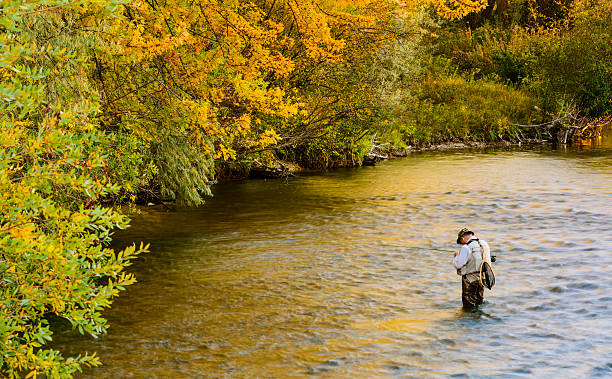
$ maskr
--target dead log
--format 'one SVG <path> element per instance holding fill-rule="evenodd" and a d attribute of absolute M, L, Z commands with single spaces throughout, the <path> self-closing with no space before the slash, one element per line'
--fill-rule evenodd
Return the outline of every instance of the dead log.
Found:
<path fill-rule="evenodd" d="M 383 160 L 385 160 L 389 158 L 389 156 L 385 154 L 379 154 L 371 152 L 368 152 L 364 157 L 362 161 L 362 165 L 365 166 L 373 166 L 377 163 Z"/>
<path fill-rule="evenodd" d="M 547 135 L 554 144 L 569 144 L 581 139 L 588 139 L 601 136 L 602 130 L 606 127 L 612 125 L 612 116 L 606 116 L 591 120 L 584 117 L 580 117 L 571 112 L 556 117 L 552 121 L 540 124 L 528 125 L 514 124 L 521 128 L 529 128 L 534 129 L 540 134 Z"/>
<path fill-rule="evenodd" d="M 255 160 L 256 166 L 251 167 L 249 174 L 249 178 L 281 178 L 294 177 L 293 168 L 289 165 L 283 164 L 283 162 L 277 161 L 274 162 L 274 165 L 267 165 Z"/>
<path fill-rule="evenodd" d="M 362 166 L 373 166 L 380 161 L 383 160 L 389 159 L 389 155 L 383 152 L 382 146 L 391 145 L 388 143 L 380 144 L 377 138 L 377 134 L 374 134 L 371 139 L 370 143 L 370 147 L 366 153 L 362 160 Z"/>

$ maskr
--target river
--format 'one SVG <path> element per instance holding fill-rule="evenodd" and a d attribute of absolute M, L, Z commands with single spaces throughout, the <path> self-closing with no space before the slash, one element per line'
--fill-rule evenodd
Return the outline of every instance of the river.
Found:
<path fill-rule="evenodd" d="M 152 251 L 138 259 L 130 269 L 139 281 L 127 289 L 105 313 L 111 326 L 108 334 L 96 340 L 66 329 L 56 330 L 54 347 L 69 356 L 96 351 L 105 365 L 84 371 L 78 378 L 129 378 L 320 377 L 341 378 L 364 377 L 611 377 L 612 371 L 612 143 L 598 147 L 518 150 L 488 150 L 420 153 L 368 167 L 279 180 L 256 180 L 216 185 L 213 198 L 200 208 L 170 211 L 154 206 L 133 219 L 132 227 L 116 236 L 117 246 L 133 241 L 150 242 Z M 485 304 L 476 311 L 462 311 L 460 280 L 451 264 L 457 230 L 468 225 L 479 237 L 487 240 L 498 259 L 494 266 L 498 283 L 492 291 L 485 290 Z"/>

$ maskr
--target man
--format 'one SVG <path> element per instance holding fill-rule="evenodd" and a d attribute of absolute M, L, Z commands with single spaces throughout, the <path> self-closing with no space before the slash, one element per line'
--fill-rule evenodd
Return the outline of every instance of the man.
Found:
<path fill-rule="evenodd" d="M 485 259 L 490 262 L 490 248 L 486 241 L 474 237 L 474 233 L 467 228 L 463 228 L 458 232 L 457 244 L 462 245 L 460 250 L 454 254 L 453 264 L 456 269 L 458 274 L 462 276 L 462 299 L 463 307 L 469 309 L 482 304 L 483 300 L 484 288 L 480 282 L 479 278 L 480 266 L 482 262 L 482 250 L 484 250 Z"/>

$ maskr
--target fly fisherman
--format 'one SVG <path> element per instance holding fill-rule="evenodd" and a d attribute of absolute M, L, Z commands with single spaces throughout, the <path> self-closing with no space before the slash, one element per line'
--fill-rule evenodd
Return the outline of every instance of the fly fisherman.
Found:
<path fill-rule="evenodd" d="M 464 308 L 470 309 L 483 303 L 484 288 L 479 279 L 480 268 L 482 261 L 482 250 L 484 250 L 485 259 L 490 262 L 490 248 L 486 241 L 474 237 L 474 233 L 467 228 L 463 228 L 458 232 L 457 244 L 462 245 L 459 251 L 454 254 L 453 264 L 456 269 L 458 274 L 462 276 L 462 302 Z"/>

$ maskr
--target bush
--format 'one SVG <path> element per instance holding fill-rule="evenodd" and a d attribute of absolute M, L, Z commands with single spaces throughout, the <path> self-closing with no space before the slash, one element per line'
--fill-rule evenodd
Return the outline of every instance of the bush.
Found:
<path fill-rule="evenodd" d="M 99 135 L 91 131 L 62 131 L 29 130 L 5 119 L 2 124 L 3 130 L 0 136 L 0 242 L 0 374 L 4 377 L 18 377 L 23 373 L 42 374 L 52 377 L 68 377 L 83 365 L 99 365 L 97 357 L 90 355 L 64 359 L 59 352 L 44 347 L 52 339 L 48 318 L 53 315 L 67 320 L 82 333 L 86 333 L 95 337 L 105 332 L 108 326 L 100 313 L 125 286 L 134 282 L 133 276 L 122 272 L 132 258 L 147 248 L 131 247 L 117 253 L 108 247 L 114 228 L 126 228 L 129 219 L 114 210 L 94 205 L 103 197 L 116 192 L 117 187 L 96 176 L 96 170 L 102 167 L 105 158 L 95 146 L 100 142 Z"/>
<path fill-rule="evenodd" d="M 524 29 L 517 27 L 508 30 L 495 27 L 483 27 L 472 31 L 463 29 L 459 30 L 445 30 L 435 42 L 436 46 L 432 55 L 447 57 L 460 72 L 478 79 L 487 78 L 505 84 L 520 86 L 525 78 L 528 78 L 531 73 L 532 64 L 536 57 L 536 47 L 533 35 Z"/>
<path fill-rule="evenodd" d="M 531 93 L 545 113 L 556 114 L 566 102 L 574 102 L 585 115 L 593 118 L 609 114 L 612 110 L 612 62 L 612 24 L 609 19 L 612 9 L 612 2 L 594 2 L 586 0 L 575 0 L 571 6 L 565 5 L 541 20 L 544 26 L 535 26 L 529 29 L 518 26 L 508 29 L 488 25 L 472 31 L 452 25 L 438 32 L 439 37 L 432 42 L 431 55 L 439 60 L 446 60 L 463 75 L 477 79 L 486 79 L 520 88 Z"/>
<path fill-rule="evenodd" d="M 608 17 L 612 12 L 612 2 L 589 3 L 584 9 L 580 7 L 581 2 L 577 2 L 576 8 L 572 12 L 569 22 L 559 25 L 554 29 L 544 32 L 537 36 L 537 48 L 540 53 L 531 68 L 532 81 L 529 88 L 542 99 L 544 109 L 555 114 L 563 102 L 572 101 L 587 115 L 594 118 L 612 113 L 612 59 L 612 23 Z"/>
<path fill-rule="evenodd" d="M 0 74 L 2 81 L 0 88 L 0 376 L 12 378 L 21 376 L 58 378 L 69 377 L 83 365 L 96 365 L 100 363 L 94 354 L 65 359 L 58 351 L 47 348 L 46 344 L 52 337 L 48 320 L 52 316 L 68 320 L 79 331 L 95 337 L 105 332 L 108 326 L 100 313 L 125 286 L 134 282 L 134 277 L 122 271 L 138 253 L 146 251 L 146 247 L 131 247 L 117 253 L 108 247 L 114 228 L 126 228 L 129 219 L 116 211 L 98 205 L 108 197 L 117 194 L 118 188 L 103 175 L 107 169 L 106 136 L 99 132 L 95 121 L 99 103 L 84 79 L 88 61 L 79 49 L 90 49 L 93 39 L 75 35 L 72 30 L 55 28 L 61 20 L 83 10 L 78 3 L 61 7 L 51 7 L 20 1 L 4 1 L 0 15 Z M 115 5 L 92 1 L 80 19 L 84 24 L 89 16 L 113 12 Z"/>
<path fill-rule="evenodd" d="M 317 138 L 311 140 L 289 149 L 285 149 L 277 154 L 282 159 L 292 161 L 297 163 L 304 167 L 318 169 L 324 169 L 340 167 L 353 167 L 359 165 L 370 145 L 369 140 L 366 135 L 369 131 L 368 127 L 357 122 L 345 122 L 330 126 Z M 368 121 L 367 125 L 372 124 Z"/>
<path fill-rule="evenodd" d="M 447 76 L 435 77 L 429 74 L 420 84 L 420 90 L 417 95 L 417 100 L 408 117 L 415 126 L 412 130 L 412 134 L 408 136 L 410 143 L 417 144 L 454 140 L 467 141 L 483 141 L 518 140 L 519 132 L 514 124 L 528 124 L 533 115 L 535 102 L 529 95 L 519 90 L 486 80 L 468 80 L 459 76 Z"/>

